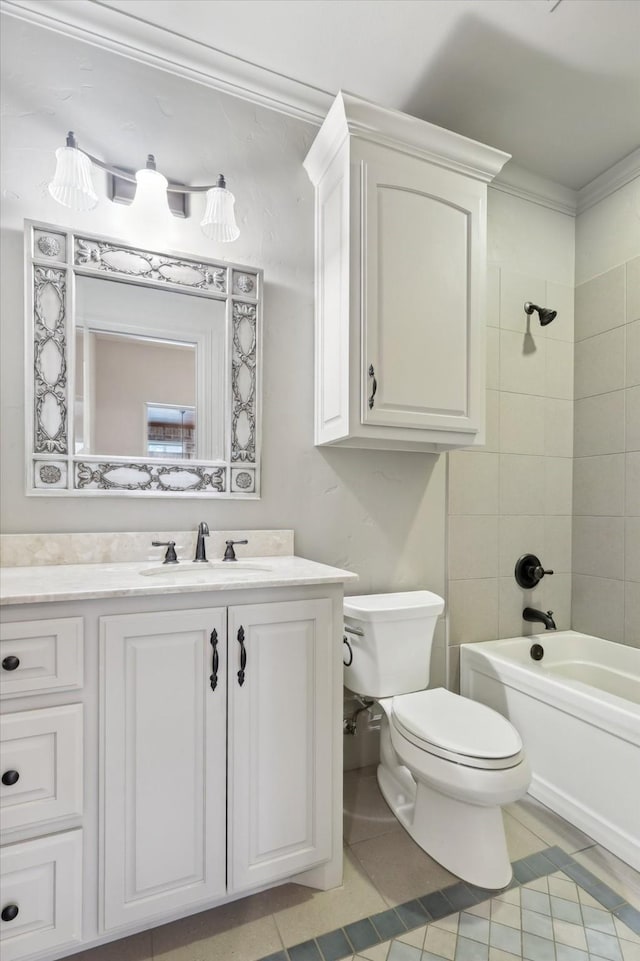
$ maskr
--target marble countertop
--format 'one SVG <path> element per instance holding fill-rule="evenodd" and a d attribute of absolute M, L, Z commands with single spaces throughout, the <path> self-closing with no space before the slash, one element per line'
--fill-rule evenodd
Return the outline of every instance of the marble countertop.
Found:
<path fill-rule="evenodd" d="M 204 565 L 183 561 L 176 567 L 169 566 L 165 568 L 156 561 L 33 566 L 33 567 L 0 567 L 0 604 L 5 605 L 116 597 L 274 587 L 282 587 L 353 582 L 359 577 L 353 573 L 292 555 L 276 556 L 243 557 L 237 564 L 214 562 Z"/>

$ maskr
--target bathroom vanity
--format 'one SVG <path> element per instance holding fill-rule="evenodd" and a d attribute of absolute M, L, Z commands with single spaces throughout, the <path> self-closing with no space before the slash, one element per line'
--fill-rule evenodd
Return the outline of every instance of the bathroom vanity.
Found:
<path fill-rule="evenodd" d="M 343 585 L 356 575 L 291 556 L 267 556 L 228 565 L 183 563 L 164 572 L 157 561 L 3 568 L 2 684 L 2 948 L 4 961 L 48 961 L 227 901 L 286 880 L 327 889 L 341 882 L 342 617 Z"/>

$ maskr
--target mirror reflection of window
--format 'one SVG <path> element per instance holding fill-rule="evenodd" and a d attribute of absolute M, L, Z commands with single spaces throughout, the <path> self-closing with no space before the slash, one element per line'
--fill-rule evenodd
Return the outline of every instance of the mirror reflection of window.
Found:
<path fill-rule="evenodd" d="M 148 457 L 158 456 L 185 459 L 193 459 L 195 455 L 195 408 L 146 403 L 146 452 Z"/>

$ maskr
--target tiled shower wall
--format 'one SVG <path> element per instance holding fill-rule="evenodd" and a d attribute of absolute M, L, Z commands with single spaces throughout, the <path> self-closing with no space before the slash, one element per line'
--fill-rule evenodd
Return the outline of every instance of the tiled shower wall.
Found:
<path fill-rule="evenodd" d="M 584 632 L 640 647 L 640 256 L 580 283 L 576 290 L 575 339 L 575 430 L 573 553 L 573 627 Z"/>
<path fill-rule="evenodd" d="M 522 612 L 524 605 L 553 611 L 558 628 L 570 627 L 573 412 L 573 287 L 539 277 L 521 274 L 494 264 L 489 269 L 487 348 L 487 444 L 482 450 L 452 452 L 449 456 L 449 531 L 448 584 L 450 684 L 457 687 L 459 644 L 535 632 L 544 626 L 523 623 Z M 535 553 L 553 572 L 532 591 L 523 591 L 514 580 L 514 567 L 519 555 Z M 522 308 L 526 300 L 558 310 L 556 321 L 542 329 L 535 314 L 530 319 Z"/>

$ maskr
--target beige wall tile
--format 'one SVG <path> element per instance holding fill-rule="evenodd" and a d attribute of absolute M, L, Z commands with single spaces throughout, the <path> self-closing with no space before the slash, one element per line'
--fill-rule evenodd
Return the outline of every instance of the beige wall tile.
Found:
<path fill-rule="evenodd" d="M 546 396 L 564 399 L 573 400 L 574 392 L 574 347 L 572 343 L 563 341 L 548 341 L 546 349 L 545 370 L 545 384 L 544 391 Z"/>
<path fill-rule="evenodd" d="M 498 389 L 500 385 L 499 379 L 500 339 L 500 331 L 494 327 L 486 327 L 486 350 L 487 354 L 486 363 L 486 383 L 487 389 Z"/>
<path fill-rule="evenodd" d="M 625 643 L 634 647 L 640 648 L 640 584 L 637 582 L 627 581 L 625 584 L 625 616 L 624 639 Z"/>
<path fill-rule="evenodd" d="M 569 630 L 571 625 L 572 575 L 568 573 L 556 573 L 551 576 L 545 576 L 535 592 L 533 606 L 537 609 L 545 611 L 551 611 L 558 630 Z M 543 625 L 539 624 L 536 628 L 536 632 L 540 633 L 543 629 Z"/>
<path fill-rule="evenodd" d="M 640 515 L 640 451 L 629 452 L 625 455 L 626 469 L 626 481 L 625 512 L 627 516 L 636 516 Z"/>
<path fill-rule="evenodd" d="M 640 320 L 640 256 L 626 263 L 626 319 L 628 323 L 635 321 Z"/>
<path fill-rule="evenodd" d="M 557 572 L 571 572 L 572 556 L 572 516 L 545 516 L 544 521 L 544 554 L 541 558 L 545 567 L 550 568 Z"/>
<path fill-rule="evenodd" d="M 573 457 L 573 401 L 553 398 L 544 398 L 544 454 L 548 456 Z"/>
<path fill-rule="evenodd" d="M 542 517 L 538 515 L 504 515 L 499 518 L 499 577 L 513 576 L 516 562 L 523 554 L 532 553 L 544 560 L 545 554 L 545 545 L 544 522 Z"/>
<path fill-rule="evenodd" d="M 449 519 L 449 577 L 454 580 L 484 577 L 496 577 L 498 572 L 498 517 L 490 515 L 452 515 Z"/>
<path fill-rule="evenodd" d="M 539 607 L 537 600 L 537 588 L 533 590 L 523 590 L 517 583 L 513 575 L 506 577 L 501 577 L 499 581 L 499 630 L 498 637 L 504 638 L 530 635 L 537 630 L 536 625 L 523 621 L 522 614 L 525 607 L 530 606 L 535 608 Z"/>
<path fill-rule="evenodd" d="M 624 451 L 624 418 L 625 396 L 622 390 L 592 396 L 575 400 L 574 416 L 575 422 L 575 443 L 574 452 L 576 457 L 619 452 Z"/>
<path fill-rule="evenodd" d="M 512 515 L 523 514 L 546 514 L 545 497 L 545 457 L 509 454 L 500 454 L 500 513 Z"/>
<path fill-rule="evenodd" d="M 448 649 L 448 689 L 456 693 L 460 691 L 460 645 L 450 645 Z"/>
<path fill-rule="evenodd" d="M 640 450 L 640 387 L 626 388 L 625 395 L 626 425 L 625 438 L 625 447 L 627 451 L 636 451 Z"/>
<path fill-rule="evenodd" d="M 545 437 L 545 397 L 501 391 L 499 400 L 500 432 L 500 449 L 502 453 L 536 454 L 540 455 L 544 453 Z"/>
<path fill-rule="evenodd" d="M 575 399 L 621 389 L 625 386 L 625 327 L 620 327 L 576 343 L 575 348 Z"/>
<path fill-rule="evenodd" d="M 544 460 L 544 487 L 545 513 L 551 515 L 555 514 L 562 515 L 572 514 L 573 482 L 573 462 L 571 458 L 547 457 Z"/>
<path fill-rule="evenodd" d="M 500 294 L 501 272 L 499 267 L 495 265 L 489 265 L 487 269 L 487 306 L 486 321 L 487 325 L 496 328 L 500 326 Z"/>
<path fill-rule="evenodd" d="M 524 302 L 532 302 L 539 306 L 545 306 L 546 285 L 543 279 L 502 269 L 501 274 L 500 299 L 500 328 L 518 331 L 524 334 L 530 323 L 532 331 L 534 327 L 540 329 L 536 313 L 529 317 L 524 310 Z"/>
<path fill-rule="evenodd" d="M 611 454 L 607 455 L 575 458 L 573 464 L 574 481 L 573 488 L 573 510 L 575 515 L 623 515 L 625 511 L 625 458 L 633 455 Z"/>
<path fill-rule="evenodd" d="M 497 453 L 454 451 L 449 454 L 449 514 L 497 514 L 498 508 L 499 455 Z"/>
<path fill-rule="evenodd" d="M 500 392 L 497 390 L 487 389 L 486 394 L 486 434 L 484 450 L 488 452 L 499 452 L 500 436 L 499 405 Z"/>
<path fill-rule="evenodd" d="M 640 321 L 636 321 L 627 325 L 626 332 L 626 368 L 625 383 L 627 387 L 640 385 Z"/>
<path fill-rule="evenodd" d="M 546 289 L 546 301 L 544 306 L 557 310 L 557 318 L 544 328 L 544 334 L 548 339 L 574 342 L 574 305 L 575 299 L 574 288 L 570 285 L 547 282 Z"/>
<path fill-rule="evenodd" d="M 620 265 L 578 286 L 575 292 L 575 340 L 580 341 L 625 323 L 625 266 Z"/>
<path fill-rule="evenodd" d="M 626 517 L 625 522 L 624 536 L 625 554 L 624 579 L 628 581 L 640 582 L 640 517 Z"/>
<path fill-rule="evenodd" d="M 620 581 L 574 573 L 572 583 L 572 629 L 617 642 L 623 642 L 624 638 L 625 583 Z"/>
<path fill-rule="evenodd" d="M 449 640 L 450 646 L 480 641 L 498 638 L 498 607 L 499 599 L 497 578 L 482 578 L 480 579 L 452 581 L 449 586 Z M 450 677 L 452 667 L 450 663 Z"/>
<path fill-rule="evenodd" d="M 625 578 L 624 567 L 624 528 L 625 522 L 623 517 L 600 517 L 578 516 L 574 518 L 573 531 L 573 573 L 621 580 Z"/>
<path fill-rule="evenodd" d="M 540 395 L 544 393 L 546 342 L 544 338 L 508 330 L 500 329 L 500 372 L 499 385 L 501 390 L 519 393 Z"/>

